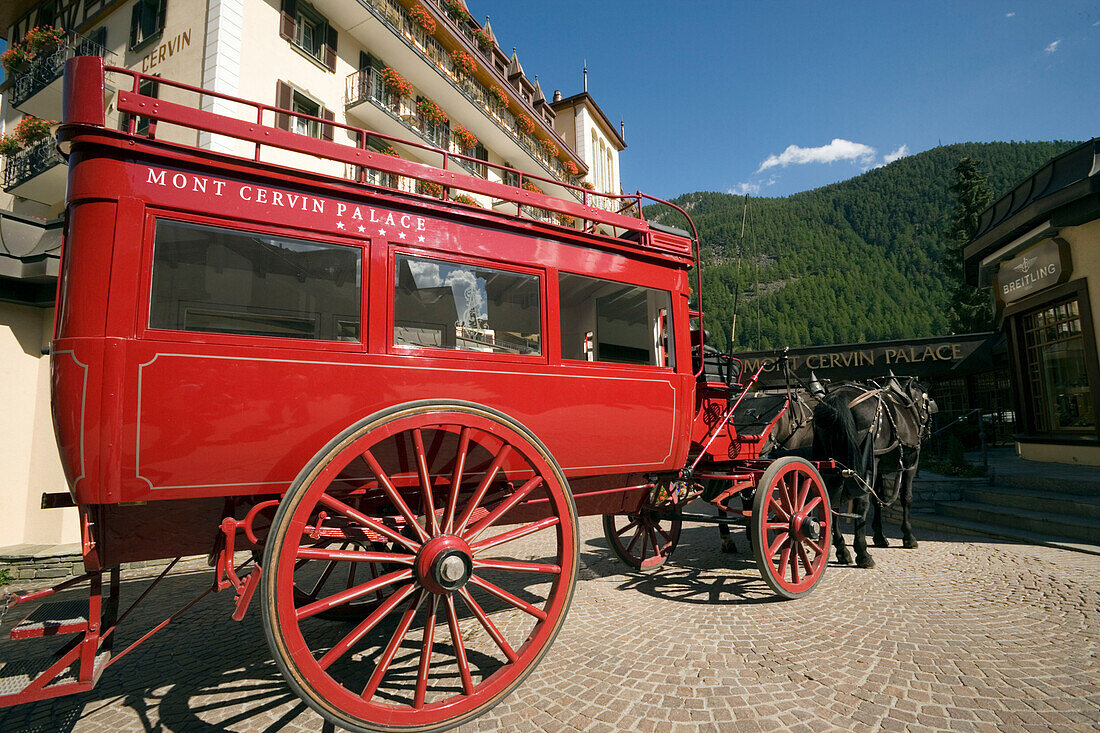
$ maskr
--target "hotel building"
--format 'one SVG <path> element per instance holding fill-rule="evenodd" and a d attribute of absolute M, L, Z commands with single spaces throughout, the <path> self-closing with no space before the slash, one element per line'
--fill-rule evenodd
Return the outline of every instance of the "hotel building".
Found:
<path fill-rule="evenodd" d="M 518 179 L 499 165 L 542 178 L 537 185 L 550 194 L 612 208 L 617 202 L 597 194 L 620 194 L 619 154 L 626 146 L 622 135 L 587 92 L 547 97 L 537 77 L 528 76 L 515 50 L 505 51 L 489 23 L 477 23 L 462 0 L 14 0 L 0 4 L 0 30 L 9 47 L 0 110 L 5 138 L 0 199 L 0 383 L 0 478 L 0 546 L 60 544 L 79 541 L 75 509 L 43 509 L 44 496 L 68 492 L 54 443 L 49 401 L 49 352 L 64 210 L 66 167 L 50 136 L 25 118 L 61 119 L 61 77 L 65 61 L 75 55 L 100 55 L 109 64 L 163 77 L 228 96 L 258 101 L 305 115 L 300 117 L 268 111 L 261 123 L 434 165 L 443 164 L 439 149 L 455 154 L 447 165 L 463 172 L 515 185 Z M 116 86 L 108 85 L 105 102 L 108 124 L 215 151 L 247 155 L 240 142 L 214 134 L 150 128 L 149 120 L 127 119 L 115 111 Z M 320 172 L 426 195 L 440 195 L 429 186 L 352 167 Z M 204 94 L 201 107 L 232 117 L 241 113 L 232 101 Z M 512 211 L 517 205 L 470 195 L 465 202 Z M 173 94 L 147 81 L 140 91 L 173 102 Z M 267 161 L 298 165 L 292 152 Z M 364 139 L 349 126 L 377 133 Z M 581 185 L 592 194 L 561 184 Z"/>

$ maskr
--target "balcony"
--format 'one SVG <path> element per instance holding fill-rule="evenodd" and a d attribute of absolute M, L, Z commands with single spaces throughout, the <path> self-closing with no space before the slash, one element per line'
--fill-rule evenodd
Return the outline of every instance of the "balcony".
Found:
<path fill-rule="evenodd" d="M 356 113 L 355 109 L 361 105 L 369 103 L 402 126 L 403 130 L 397 130 L 398 136 L 405 131 L 411 132 L 432 146 L 455 153 L 470 154 L 465 150 L 460 148 L 447 125 L 436 125 L 423 118 L 417 111 L 411 98 L 397 96 L 386 90 L 378 73 L 371 69 L 363 69 L 348 76 L 346 83 L 346 102 L 349 112 Z M 460 166 L 472 175 L 485 177 L 485 168 L 465 160 L 456 158 Z"/>
<path fill-rule="evenodd" d="M 23 69 L 12 74 L 12 82 L 8 93 L 10 106 L 28 115 L 53 120 L 60 119 L 62 108 L 62 76 L 66 60 L 77 55 L 97 55 L 112 63 L 114 55 L 102 46 L 79 34 L 69 33 L 64 44 L 48 54 L 40 54 Z"/>
<path fill-rule="evenodd" d="M 3 177 L 3 188 L 5 192 L 30 200 L 49 205 L 55 204 L 64 199 L 67 175 L 67 167 L 55 147 L 55 142 L 52 137 L 37 142 L 30 147 L 6 156 Z"/>
<path fill-rule="evenodd" d="M 547 154 L 534 136 L 524 132 L 519 126 L 517 118 L 495 100 L 487 87 L 475 78 L 456 70 L 450 56 L 441 43 L 412 21 L 404 7 L 394 0 L 359 0 L 360 5 L 366 8 L 401 41 L 431 67 L 471 104 L 480 109 L 493 126 L 504 133 L 512 143 L 558 180 L 574 184 L 577 180 L 566 171 L 561 160 Z M 474 47 L 478 48 L 472 31 L 463 24 L 455 23 L 464 35 L 468 36 Z M 510 95 L 517 94 L 510 84 L 502 83 L 502 87 Z M 446 3 L 432 2 L 446 15 Z M 352 103 L 349 94 L 348 105 Z"/>

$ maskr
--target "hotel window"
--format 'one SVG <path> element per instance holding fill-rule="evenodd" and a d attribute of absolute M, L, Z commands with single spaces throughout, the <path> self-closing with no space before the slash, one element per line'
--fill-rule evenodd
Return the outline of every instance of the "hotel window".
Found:
<path fill-rule="evenodd" d="M 134 133 L 140 135 L 148 135 L 150 126 L 150 118 L 139 116 L 132 116 L 128 113 L 123 113 L 120 117 L 120 129 L 124 131 L 128 130 L 129 123 L 131 119 L 135 119 Z M 159 97 L 159 82 L 149 78 L 145 78 L 140 81 L 139 86 L 138 93 L 144 96 L 155 98 Z"/>
<path fill-rule="evenodd" d="M 165 25 L 167 0 L 137 0 L 132 8 L 129 50 L 136 50 L 151 43 L 161 36 Z"/>
<path fill-rule="evenodd" d="M 1079 303 L 1075 298 L 1025 314 L 1021 319 L 1025 356 L 1025 378 L 1028 384 L 1033 413 L 1034 427 L 1038 432 L 1073 433 L 1094 432 L 1096 427 L 1093 401 L 1088 376 L 1088 368 Z"/>
<path fill-rule="evenodd" d="M 280 31 L 280 35 L 333 71 L 335 67 L 338 34 L 336 29 L 312 6 L 300 0 L 282 0 Z"/>
<path fill-rule="evenodd" d="M 325 120 L 334 120 L 334 113 L 307 95 L 295 89 L 280 79 L 277 83 L 276 98 L 276 106 L 303 115 L 321 118 Z M 275 126 L 281 129 L 330 141 L 334 139 L 334 126 L 295 115 L 276 113 L 275 118 Z"/>

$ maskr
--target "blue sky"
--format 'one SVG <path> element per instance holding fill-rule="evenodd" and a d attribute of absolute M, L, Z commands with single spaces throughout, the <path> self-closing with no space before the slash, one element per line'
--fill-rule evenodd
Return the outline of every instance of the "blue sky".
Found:
<path fill-rule="evenodd" d="M 560 88 L 565 96 L 580 91 L 585 58 L 589 69 L 589 91 L 612 121 L 625 120 L 628 148 L 621 156 L 623 187 L 665 197 L 701 190 L 781 196 L 849 178 L 895 157 L 954 142 L 1069 139 L 1087 139 L 1100 135 L 1100 1 L 1064 1 L 783 2 L 762 0 L 684 2 L 560 0 L 545 4 L 466 0 L 472 14 L 481 22 L 489 14 L 495 34 L 507 52 L 515 46 L 527 76 L 537 75 L 546 95 Z"/>

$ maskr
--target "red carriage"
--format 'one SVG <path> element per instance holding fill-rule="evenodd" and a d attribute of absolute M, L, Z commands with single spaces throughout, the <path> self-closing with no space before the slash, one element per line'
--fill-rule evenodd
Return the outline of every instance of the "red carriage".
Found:
<path fill-rule="evenodd" d="M 12 635 L 81 634 L 49 668 L 0 695 L 1 706 L 85 690 L 128 651 L 113 654 L 121 563 L 210 553 L 217 590 L 235 590 L 237 621 L 255 598 L 274 658 L 291 688 L 329 721 L 354 730 L 433 731 L 469 721 L 508 695 L 544 656 L 565 619 L 578 569 L 578 515 L 603 515 L 607 539 L 618 556 L 640 570 L 663 564 L 676 545 L 682 520 L 684 505 L 699 498 L 725 511 L 731 497 L 754 496 L 730 521 L 751 524 L 754 550 L 763 577 L 775 592 L 789 599 L 811 591 L 826 567 L 831 515 L 819 467 L 797 457 L 766 461 L 758 453 L 787 402 L 746 398 L 756 376 L 737 383 L 734 360 L 702 349 L 698 254 L 695 236 L 650 224 L 641 216 L 645 195 L 602 198 L 575 186 L 576 196 L 561 199 L 521 185 L 530 175 L 505 169 L 500 183 L 450 170 L 461 156 L 439 150 L 441 168 L 392 157 L 368 148 L 370 133 L 322 120 L 355 144 L 298 135 L 271 125 L 285 110 L 229 98 L 243 112 L 235 119 L 202 110 L 196 100 L 219 95 L 158 79 L 161 88 L 194 95 L 194 106 L 144 96 L 141 74 L 118 68 L 117 109 L 131 120 L 122 132 L 105 127 L 103 61 L 77 57 L 67 68 L 65 120 L 58 137 L 70 164 L 66 236 L 52 354 L 54 413 L 59 446 L 82 524 L 86 577 L 9 600 L 17 604 L 43 598 L 82 579 L 92 588 L 87 613 L 65 621 L 28 619 Z M 164 140 L 169 128 L 215 133 L 248 145 L 249 158 Z M 269 150 L 311 155 L 317 165 L 291 166 L 266 162 Z M 446 200 L 458 191 L 496 202 L 492 210 Z M 433 197 L 397 190 L 399 180 L 425 182 Z M 325 174 L 330 164 L 343 165 L 349 176 Z"/>

